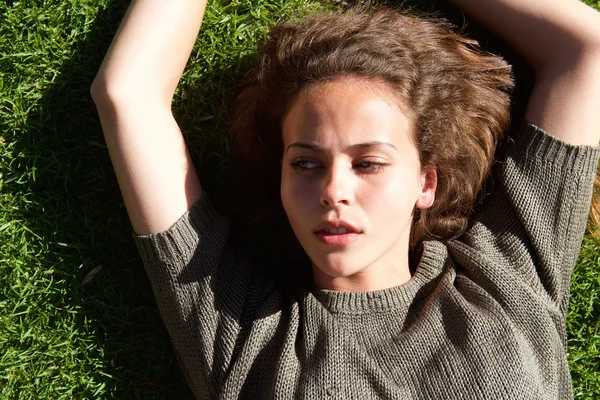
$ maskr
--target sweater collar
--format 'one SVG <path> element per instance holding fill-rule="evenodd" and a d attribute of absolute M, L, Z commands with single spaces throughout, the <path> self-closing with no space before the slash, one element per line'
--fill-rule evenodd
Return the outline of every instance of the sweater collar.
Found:
<path fill-rule="evenodd" d="M 432 288 L 429 284 L 435 281 L 440 275 L 448 261 L 448 249 L 443 243 L 435 241 L 425 241 L 423 245 L 423 251 L 420 262 L 415 273 L 409 281 L 401 285 L 386 289 L 367 292 L 346 292 L 323 289 L 313 289 L 312 293 L 319 302 L 331 312 L 340 313 L 380 312 L 403 307 L 407 308 L 416 300 L 424 296 Z"/>

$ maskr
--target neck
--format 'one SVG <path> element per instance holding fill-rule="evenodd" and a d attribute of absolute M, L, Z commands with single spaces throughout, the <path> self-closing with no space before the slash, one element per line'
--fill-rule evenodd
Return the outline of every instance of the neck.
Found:
<path fill-rule="evenodd" d="M 313 264 L 313 274 L 315 285 L 319 288 L 337 291 L 356 292 L 367 292 L 381 290 L 401 285 L 407 282 L 411 279 L 411 275 L 407 259 L 404 264 L 393 266 L 372 265 L 353 275 L 340 277 L 332 277 L 322 272 L 318 267 Z"/>

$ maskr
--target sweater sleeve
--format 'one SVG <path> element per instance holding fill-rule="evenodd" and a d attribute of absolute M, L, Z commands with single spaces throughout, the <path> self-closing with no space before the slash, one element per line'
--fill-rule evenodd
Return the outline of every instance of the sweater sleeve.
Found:
<path fill-rule="evenodd" d="M 494 173 L 494 190 L 474 217 L 474 223 L 461 240 L 480 251 L 489 260 L 506 272 L 521 274 L 523 279 L 540 295 L 547 296 L 564 316 L 567 310 L 571 275 L 575 265 L 586 226 L 599 154 L 598 148 L 587 146 L 573 146 L 554 138 L 533 124 L 523 122 L 516 138 L 509 145 L 502 159 L 496 163 Z"/>
<path fill-rule="evenodd" d="M 134 240 L 138 248 L 153 289 L 164 323 L 168 330 L 181 367 L 192 390 L 198 396 L 216 397 L 225 378 L 241 328 L 241 322 L 251 281 L 249 263 L 230 248 L 227 240 L 229 232 L 229 221 L 214 210 L 205 193 L 174 225 L 165 232 L 149 235 L 134 235 Z"/>

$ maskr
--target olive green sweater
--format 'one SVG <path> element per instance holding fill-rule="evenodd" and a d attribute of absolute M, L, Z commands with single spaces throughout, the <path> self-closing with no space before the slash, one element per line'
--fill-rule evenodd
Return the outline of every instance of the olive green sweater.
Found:
<path fill-rule="evenodd" d="M 572 399 L 571 381 L 566 356 L 565 317 L 568 305 L 570 278 L 585 229 L 599 152 L 596 148 L 571 146 L 551 137 L 533 125 L 525 124 L 503 159 L 495 164 L 495 189 L 474 217 L 472 226 L 461 238 L 444 243 L 433 241 L 425 242 L 421 261 L 412 279 L 403 285 L 375 292 L 343 292 L 301 289 L 286 292 L 252 275 L 247 260 L 229 245 L 229 221 L 216 213 L 205 195 L 165 233 L 135 237 L 165 323 L 189 385 L 198 399 L 211 398 L 238 399 Z"/>

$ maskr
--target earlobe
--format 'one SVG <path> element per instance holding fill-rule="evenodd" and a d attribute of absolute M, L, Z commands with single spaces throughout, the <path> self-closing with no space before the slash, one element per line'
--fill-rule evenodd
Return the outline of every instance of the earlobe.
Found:
<path fill-rule="evenodd" d="M 436 170 L 432 168 L 425 171 L 421 178 L 421 192 L 420 192 L 416 202 L 416 207 L 422 209 L 428 208 L 432 206 L 434 202 L 435 198 L 435 193 L 437 186 L 437 174 Z"/>

